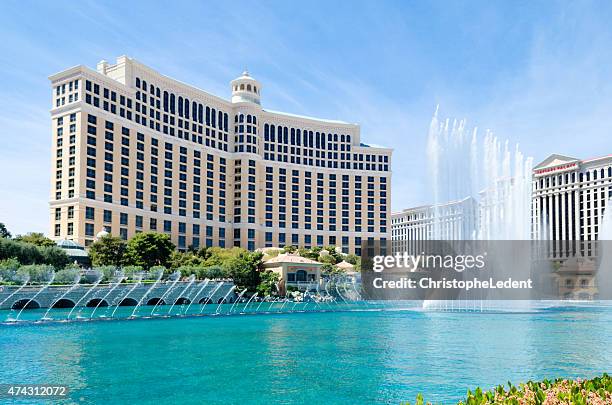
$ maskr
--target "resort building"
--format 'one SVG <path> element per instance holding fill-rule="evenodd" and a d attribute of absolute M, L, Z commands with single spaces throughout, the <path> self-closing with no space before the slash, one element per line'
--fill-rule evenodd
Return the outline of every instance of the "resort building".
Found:
<path fill-rule="evenodd" d="M 282 253 L 264 262 L 263 269 L 277 273 L 279 276 L 278 289 L 279 294 L 283 295 L 287 292 L 287 287 L 293 287 L 300 291 L 305 291 L 316 290 L 321 280 L 321 271 L 322 263 L 291 253 Z"/>
<path fill-rule="evenodd" d="M 550 240 L 549 249 L 549 257 L 559 259 L 578 256 L 597 256 L 596 245 L 587 242 L 598 240 L 604 212 L 612 195 L 612 156 L 583 160 L 554 153 L 534 168 L 532 203 L 532 237 L 537 240 Z"/>
<path fill-rule="evenodd" d="M 141 231 L 167 232 L 179 249 L 204 246 L 240 246 L 253 250 L 259 247 L 293 245 L 302 246 L 339 245 L 344 252 L 360 254 L 361 241 L 367 239 L 386 240 L 390 234 L 391 149 L 371 146 L 361 142 L 359 125 L 274 112 L 261 106 L 262 85 L 246 72 L 231 82 L 231 100 L 226 100 L 165 76 L 130 58 L 122 56 L 112 65 L 102 60 L 95 71 L 84 66 L 77 66 L 51 76 L 52 96 L 52 135 L 51 236 L 55 239 L 68 239 L 87 246 L 93 242 L 96 234 L 102 230 L 126 239 Z"/>
<path fill-rule="evenodd" d="M 391 214 L 391 239 L 393 243 L 394 251 L 406 251 L 417 252 L 421 250 L 422 242 L 430 240 L 460 240 L 473 239 L 477 226 L 478 207 L 476 201 L 472 198 L 465 199 L 438 205 L 430 205 L 407 209 Z M 436 216 L 440 221 L 435 221 Z"/>

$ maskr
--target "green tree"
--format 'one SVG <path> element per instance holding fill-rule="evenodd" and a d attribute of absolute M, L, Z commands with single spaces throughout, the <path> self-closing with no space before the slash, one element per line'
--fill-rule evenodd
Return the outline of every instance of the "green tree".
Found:
<path fill-rule="evenodd" d="M 212 247 L 202 246 L 196 253 L 196 255 L 202 259 L 204 261 L 208 259 L 211 255 L 213 251 L 213 249 Z"/>
<path fill-rule="evenodd" d="M 229 277 L 233 279 L 238 288 L 246 288 L 250 291 L 255 291 L 260 283 L 259 271 L 258 271 L 262 263 L 263 254 L 260 252 L 250 252 L 245 250 L 223 264 Z"/>
<path fill-rule="evenodd" d="M 353 265 L 355 271 L 360 271 L 361 269 L 361 258 L 358 256 L 354 254 L 349 254 L 343 259 L 347 262 Z"/>
<path fill-rule="evenodd" d="M 19 261 L 14 258 L 6 259 L 0 260 L 0 282 L 9 283 L 11 284 L 20 281 L 16 276 L 20 265 Z"/>
<path fill-rule="evenodd" d="M 349 254 L 343 259 L 347 262 L 356 266 L 359 261 L 359 256 L 358 256 L 354 254 Z"/>
<path fill-rule="evenodd" d="M 277 285 L 280 279 L 280 275 L 272 271 L 267 270 L 260 272 L 260 282 L 257 288 L 259 295 L 263 297 L 268 296 L 275 294 L 278 290 Z"/>
<path fill-rule="evenodd" d="M 72 284 L 76 281 L 77 283 L 80 279 L 80 274 L 79 270 L 72 268 L 68 268 L 66 269 L 60 270 L 55 273 L 54 284 Z"/>
<path fill-rule="evenodd" d="M 293 253 L 297 251 L 299 249 L 295 246 L 291 245 L 288 245 L 283 247 L 283 252 L 286 253 Z"/>
<path fill-rule="evenodd" d="M 335 246 L 328 246 L 324 248 L 333 259 L 332 264 L 336 264 L 340 262 L 344 259 L 343 255 L 337 251 Z"/>
<path fill-rule="evenodd" d="M 91 261 L 94 266 L 121 266 L 124 262 L 124 256 L 126 251 L 127 245 L 125 241 L 118 237 L 114 237 L 109 234 L 100 238 L 89 247 L 89 254 Z"/>
<path fill-rule="evenodd" d="M 98 272 L 102 275 L 102 282 L 110 282 L 114 280 L 116 272 L 118 271 L 118 267 L 113 265 L 103 265 L 95 267 L 94 266 L 94 270 Z M 87 281 L 93 281 L 94 279 L 90 280 Z"/>
<path fill-rule="evenodd" d="M 206 257 L 204 260 L 203 265 L 207 267 L 210 266 L 224 266 L 229 260 L 234 258 L 248 251 L 242 248 L 236 247 L 229 248 L 211 247 L 206 249 Z"/>
<path fill-rule="evenodd" d="M 137 277 L 137 275 L 143 273 L 143 268 L 140 266 L 135 266 L 129 265 L 122 268 L 125 277 L 130 280 L 134 281 Z"/>
<path fill-rule="evenodd" d="M 0 223 L 0 238 L 7 238 L 9 239 L 13 236 L 11 234 L 6 227 L 4 223 Z"/>
<path fill-rule="evenodd" d="M 192 274 L 196 274 L 197 277 L 197 268 L 193 266 L 185 265 L 177 268 L 176 270 L 180 272 L 182 278 L 191 276 Z"/>
<path fill-rule="evenodd" d="M 321 268 L 321 274 L 326 277 L 335 276 L 339 275 L 343 273 L 338 267 L 331 263 L 325 263 Z"/>
<path fill-rule="evenodd" d="M 42 260 L 41 263 L 48 264 L 58 269 L 64 268 L 70 261 L 69 257 L 64 250 L 55 246 L 45 246 L 43 247 L 38 247 L 39 250 L 42 256 Z"/>
<path fill-rule="evenodd" d="M 59 269 L 64 267 L 70 261 L 65 251 L 55 246 L 40 247 L 29 243 L 20 242 L 10 239 L 4 238 L 0 238 L 0 260 L 7 259 L 17 259 L 22 265 L 37 264 L 49 264 Z"/>
<path fill-rule="evenodd" d="M 320 254 L 316 260 L 322 263 L 335 264 L 336 264 L 336 260 L 334 256 L 324 253 L 326 254 Z"/>
<path fill-rule="evenodd" d="M 126 254 L 124 255 L 126 263 L 137 266 L 141 266 L 146 270 L 154 266 L 163 266 L 168 267 L 171 256 L 175 249 L 174 245 L 171 241 L 169 236 L 165 234 L 150 232 L 136 234 L 127 244 Z"/>
<path fill-rule="evenodd" d="M 19 235 L 13 240 L 20 242 L 29 243 L 38 246 L 45 247 L 52 246 L 56 246 L 55 242 L 50 239 L 45 237 L 43 233 L 31 232 L 24 235 Z"/>
<path fill-rule="evenodd" d="M 171 255 L 169 261 L 169 266 L 171 270 L 175 270 L 180 267 L 187 266 L 194 267 L 201 266 L 204 261 L 200 256 L 191 252 L 184 252 L 174 251 Z"/>
<path fill-rule="evenodd" d="M 223 278 L 227 277 L 225 270 L 220 266 L 210 266 L 208 267 L 200 267 L 196 268 L 196 277 L 201 280 L 206 279 L 210 279 Z"/>
<path fill-rule="evenodd" d="M 54 273 L 55 270 L 52 266 L 40 264 L 32 264 L 30 265 L 21 266 L 18 271 L 18 274 L 25 275 L 29 276 L 30 283 L 45 283 L 49 281 Z"/>
<path fill-rule="evenodd" d="M 298 254 L 302 257 L 307 258 L 313 260 L 317 260 L 319 256 L 321 249 L 320 247 L 314 247 L 310 249 L 308 249 L 302 248 L 298 249 Z"/>

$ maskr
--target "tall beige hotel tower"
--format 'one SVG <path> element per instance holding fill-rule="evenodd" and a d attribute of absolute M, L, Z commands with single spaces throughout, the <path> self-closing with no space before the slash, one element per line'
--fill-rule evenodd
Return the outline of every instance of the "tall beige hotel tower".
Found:
<path fill-rule="evenodd" d="M 168 233 L 179 249 L 208 246 L 256 248 L 291 245 L 310 247 L 328 245 L 340 246 L 344 252 L 360 253 L 361 241 L 368 239 L 386 239 L 390 236 L 391 149 L 371 146 L 361 142 L 359 125 L 270 111 L 261 107 L 262 85 L 246 72 L 231 82 L 231 100 L 226 100 L 165 76 L 127 56 L 120 56 L 114 66 L 102 60 L 95 71 L 84 66 L 74 67 L 51 76 L 52 94 L 52 135 L 51 234 L 54 239 L 68 239 L 87 246 L 103 231 L 127 239 L 139 232 L 152 231 Z"/>

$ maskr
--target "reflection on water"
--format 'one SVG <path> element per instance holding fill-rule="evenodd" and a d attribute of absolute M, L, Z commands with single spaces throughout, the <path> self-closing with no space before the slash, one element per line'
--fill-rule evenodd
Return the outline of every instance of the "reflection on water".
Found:
<path fill-rule="evenodd" d="M 263 403 L 278 401 L 286 403 L 322 402 L 337 403 L 394 403 L 413 399 L 419 391 L 429 400 L 446 403 L 460 399 L 468 388 L 478 385 L 489 387 L 511 380 L 517 382 L 548 377 L 589 377 L 611 369 L 612 353 L 607 349 L 612 337 L 612 309 L 577 308 L 544 310 L 528 313 L 440 313 L 407 311 L 319 313 L 176 319 L 154 319 L 143 321 L 86 322 L 22 326 L 0 326 L 0 350 L 4 363 L 13 366 L 0 368 L 0 381 L 10 383 L 44 383 L 69 384 L 72 402 L 93 403 L 191 402 L 224 403 L 250 402 Z"/>

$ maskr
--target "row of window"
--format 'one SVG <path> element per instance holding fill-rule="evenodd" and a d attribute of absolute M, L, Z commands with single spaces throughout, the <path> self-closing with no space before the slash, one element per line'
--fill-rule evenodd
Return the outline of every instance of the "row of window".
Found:
<path fill-rule="evenodd" d="M 210 107 L 205 107 L 198 103 L 193 102 L 188 106 L 189 101 L 181 97 L 177 98 L 172 94 L 168 96 L 167 112 L 161 114 L 162 105 L 161 100 L 162 95 L 159 88 L 151 87 L 151 94 L 147 95 L 146 91 L 137 91 L 134 109 L 132 99 L 122 95 L 118 96 L 116 92 L 102 87 L 103 98 L 100 97 L 100 85 L 86 79 L 85 88 L 85 102 L 94 106 L 160 132 L 199 144 L 221 150 L 228 151 L 227 114 Z M 145 81 L 142 88 L 146 89 Z M 190 126 L 189 116 L 192 121 Z"/>
<path fill-rule="evenodd" d="M 543 177 L 539 178 L 535 183 L 535 190 L 540 189 L 566 185 L 570 185 L 576 183 L 576 171 L 571 173 L 568 173 Z M 595 169 L 580 173 L 578 178 L 580 183 L 598 180 L 598 179 L 603 180 L 612 178 L 612 167 L 608 167 L 607 170 L 603 168 L 599 169 Z"/>

